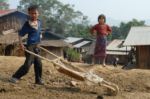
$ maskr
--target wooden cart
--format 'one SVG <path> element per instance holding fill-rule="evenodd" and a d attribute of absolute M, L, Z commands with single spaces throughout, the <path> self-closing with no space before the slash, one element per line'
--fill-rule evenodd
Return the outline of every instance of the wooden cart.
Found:
<path fill-rule="evenodd" d="M 42 47 L 38 47 L 42 50 L 49 54 L 54 56 L 55 57 L 57 58 L 54 60 L 50 60 L 44 57 L 34 53 L 26 49 L 24 50 L 27 52 L 42 59 L 47 61 L 53 63 L 57 70 L 58 71 L 61 73 L 62 73 L 80 81 L 91 82 L 89 83 L 95 84 L 106 87 L 107 89 L 108 87 L 110 93 L 109 94 L 113 95 L 117 95 L 117 94 L 119 91 L 119 89 L 117 85 L 111 82 L 109 82 L 100 77 L 92 72 L 85 72 L 85 70 L 83 70 L 83 69 L 76 66 L 75 66 L 69 62 L 60 57 L 59 57 L 53 53 Z M 72 68 L 69 68 L 70 67 Z"/>

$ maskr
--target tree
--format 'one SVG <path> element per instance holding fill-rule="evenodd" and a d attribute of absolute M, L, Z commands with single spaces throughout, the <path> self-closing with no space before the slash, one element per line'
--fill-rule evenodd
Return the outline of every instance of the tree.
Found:
<path fill-rule="evenodd" d="M 120 35 L 120 32 L 119 27 L 115 26 L 112 26 L 112 38 L 110 39 L 119 39 Z"/>
<path fill-rule="evenodd" d="M 25 9 L 31 4 L 35 4 L 39 5 L 41 14 L 40 13 L 40 18 L 41 18 L 43 22 L 43 26 L 46 28 L 50 29 L 50 31 L 61 34 L 66 36 L 71 34 L 69 33 L 72 32 L 73 34 L 73 35 L 80 30 L 81 31 L 83 31 L 87 29 L 83 26 L 85 26 L 83 22 L 87 22 L 87 17 L 83 15 L 80 11 L 74 11 L 73 6 L 68 4 L 64 4 L 60 2 L 57 0 L 21 0 L 19 5 L 18 8 L 19 9 L 23 11 L 27 11 Z M 76 33 L 79 34 L 81 33 Z M 79 27 L 80 26 L 82 27 Z M 82 29 L 84 30 L 81 30 Z"/>
<path fill-rule="evenodd" d="M 7 4 L 8 0 L 0 0 L 0 10 L 4 10 L 9 8 L 9 4 L 8 3 Z"/>
<path fill-rule="evenodd" d="M 113 30 L 112 33 L 112 40 L 115 39 L 125 39 L 127 35 L 130 30 L 131 27 L 134 26 L 144 26 L 145 25 L 145 21 L 139 21 L 136 19 L 132 19 L 132 20 L 126 23 L 125 22 L 121 22 L 119 27 L 113 26 L 112 29 Z"/>

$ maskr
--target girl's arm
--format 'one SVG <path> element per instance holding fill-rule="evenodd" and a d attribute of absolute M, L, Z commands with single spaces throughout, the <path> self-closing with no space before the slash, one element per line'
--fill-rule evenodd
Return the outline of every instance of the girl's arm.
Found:
<path fill-rule="evenodd" d="M 93 36 L 96 36 L 97 34 L 97 30 L 96 29 L 97 25 L 96 25 L 92 27 L 90 31 Z"/>
<path fill-rule="evenodd" d="M 112 33 L 112 29 L 108 24 L 107 26 L 107 31 L 108 35 Z"/>

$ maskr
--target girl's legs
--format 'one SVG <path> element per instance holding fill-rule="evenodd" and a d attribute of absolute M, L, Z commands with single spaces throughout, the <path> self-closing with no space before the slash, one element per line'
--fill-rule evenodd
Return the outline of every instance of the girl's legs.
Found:
<path fill-rule="evenodd" d="M 93 55 L 92 60 L 92 65 L 96 64 L 95 63 L 95 57 Z"/>
<path fill-rule="evenodd" d="M 105 68 L 106 65 L 105 60 L 106 62 L 106 57 L 103 57 L 102 60 L 102 64 Z"/>

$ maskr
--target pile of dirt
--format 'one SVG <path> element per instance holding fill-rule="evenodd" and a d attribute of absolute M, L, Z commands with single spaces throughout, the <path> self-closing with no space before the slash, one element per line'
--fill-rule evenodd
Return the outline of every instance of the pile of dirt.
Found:
<path fill-rule="evenodd" d="M 123 70 L 119 67 L 115 68 L 113 66 L 109 66 L 103 67 L 100 65 L 91 66 L 84 64 L 75 64 L 75 66 L 82 68 L 86 71 L 91 71 L 108 81 L 112 82 L 118 85 L 120 89 L 119 93 L 115 96 L 109 96 L 106 91 L 106 88 L 99 86 L 96 85 L 92 86 L 85 85 L 85 82 L 81 83 L 81 85 L 76 87 L 72 86 L 70 82 L 73 80 L 77 81 L 76 80 L 58 72 L 54 67 L 53 64 L 45 61 L 43 61 L 43 78 L 46 84 L 42 86 L 34 84 L 34 73 L 33 66 L 31 66 L 31 68 L 28 74 L 21 79 L 18 84 L 13 84 L 8 81 L 8 80 L 15 71 L 23 64 L 24 60 L 24 58 L 20 57 L 10 57 L 0 56 L 0 98 L 3 99 L 103 99 L 101 98 L 108 99 L 150 99 L 150 74 L 149 70 L 131 69 L 133 70 Z"/>

